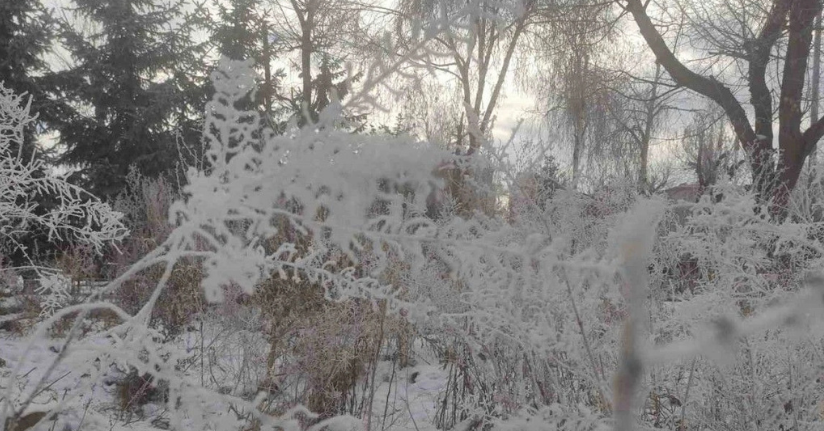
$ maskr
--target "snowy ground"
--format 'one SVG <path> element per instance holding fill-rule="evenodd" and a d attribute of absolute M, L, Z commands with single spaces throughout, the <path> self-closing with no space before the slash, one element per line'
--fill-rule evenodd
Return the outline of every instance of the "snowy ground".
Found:
<path fill-rule="evenodd" d="M 165 407 L 162 402 L 149 403 L 137 414 L 127 414 L 119 407 L 116 386 L 110 383 L 122 376 L 111 360 L 106 360 L 103 352 L 109 343 L 106 339 L 89 340 L 70 348 L 64 358 L 53 370 L 49 370 L 65 340 L 43 337 L 32 343 L 31 337 L 0 331 L 0 390 L 3 397 L 12 397 L 17 409 L 22 401 L 31 397 L 32 401 L 25 413 L 50 410 L 57 407 L 63 411 L 55 422 L 45 420 L 38 429 L 75 430 L 149 430 L 166 428 Z M 446 372 L 437 363 L 434 357 L 421 346 L 416 347 L 416 366 L 393 370 L 392 362 L 382 360 L 376 372 L 376 380 L 379 384 L 374 393 L 372 430 L 434 430 L 434 416 L 436 399 L 446 383 Z M 200 332 L 192 331 L 177 338 L 169 346 L 189 365 L 184 375 L 195 384 L 200 384 L 204 372 L 198 365 L 198 348 L 201 344 Z M 209 379 L 216 379 L 242 393 L 242 388 L 224 381 L 238 372 L 231 370 L 233 362 L 240 368 L 239 359 L 227 355 L 221 358 L 222 366 L 214 368 L 222 371 L 222 376 L 215 377 L 216 372 L 211 369 Z M 215 339 L 209 338 L 210 331 L 203 331 L 205 344 L 214 344 Z M 7 387 L 13 372 L 16 377 L 12 386 Z M 238 353 L 238 349 L 225 349 L 217 351 Z M 35 387 L 42 388 L 33 393 Z M 98 345 L 99 349 L 88 347 Z M 227 416 L 230 410 L 225 406 Z"/>

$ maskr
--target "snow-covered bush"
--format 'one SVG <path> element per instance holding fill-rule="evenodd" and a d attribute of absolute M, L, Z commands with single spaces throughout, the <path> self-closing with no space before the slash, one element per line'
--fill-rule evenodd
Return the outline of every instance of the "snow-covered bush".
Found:
<path fill-rule="evenodd" d="M 174 267 L 183 259 L 193 259 L 206 274 L 202 284 L 206 297 L 212 301 L 223 299 L 227 288 L 235 286 L 252 295 L 259 282 L 277 273 L 286 278 L 306 278 L 323 286 L 327 297 L 338 301 L 351 297 L 369 300 L 390 299 L 396 292 L 378 279 L 392 257 L 417 250 L 407 238 L 432 239 L 436 231 L 425 217 L 425 198 L 436 184 L 429 173 L 443 158 L 437 151 L 425 150 L 413 139 L 354 135 L 335 127 L 335 112 L 326 112 L 325 121 L 312 128 L 295 129 L 291 135 L 264 134 L 264 146 L 252 139 L 255 113 L 238 111 L 235 104 L 253 89 L 254 78 L 247 64 L 227 61 L 213 79 L 217 93 L 209 107 L 204 136 L 209 145 L 209 171 L 190 171 L 183 199 L 172 206 L 169 214 L 177 226 L 160 245 L 125 271 L 100 293 L 102 297 L 123 288 L 134 276 L 150 270 L 161 272 L 146 302 L 130 314 L 112 303 L 98 302 L 67 307 L 57 312 L 32 337 L 36 344 L 46 327 L 66 315 L 79 312 L 78 323 L 94 309 L 109 309 L 123 319 L 123 323 L 102 333 L 83 337 L 72 327 L 59 354 L 49 371 L 70 356 L 97 356 L 102 364 L 114 362 L 141 375 L 147 372 L 168 383 L 171 427 L 229 429 L 253 419 L 266 429 L 277 426 L 292 429 L 298 424 L 288 417 L 278 420 L 260 412 L 257 402 L 193 385 L 185 373 L 177 372 L 178 361 L 185 358 L 161 343 L 163 336 L 147 325 L 153 309 L 174 276 Z M 19 416 L 32 401 L 31 392 L 16 393 L 16 371 L 7 382 L 1 418 Z M 105 371 L 88 362 L 90 376 L 55 407 L 55 411 L 71 410 L 77 397 L 100 382 Z M 278 236 L 282 221 L 312 242 L 304 255 L 292 243 L 283 242 L 269 248 L 266 240 Z M 48 371 L 33 388 L 39 388 L 50 377 Z M 224 414 L 229 407 L 245 414 L 238 416 Z M 401 302 L 392 300 L 390 313 L 400 308 Z M 205 403 L 221 407 L 204 410 Z"/>
<path fill-rule="evenodd" d="M 188 259 L 203 269 L 203 293 L 210 302 L 224 299 L 228 288 L 253 294 L 259 283 L 275 275 L 285 279 L 305 279 L 320 286 L 328 300 L 341 301 L 352 298 L 383 305 L 389 314 L 402 314 L 416 319 L 426 315 L 427 308 L 404 302 L 397 287 L 381 282 L 382 275 L 400 257 L 412 264 L 422 261 L 421 243 L 434 240 L 438 230 L 424 215 L 427 195 L 442 182 L 430 174 L 448 155 L 407 137 L 357 136 L 339 128 L 341 106 L 335 103 L 322 114 L 319 123 L 280 135 L 258 128 L 257 113 L 237 110 L 237 102 L 253 90 L 254 78 L 247 64 L 227 62 L 214 77 L 215 97 L 208 107 L 203 139 L 209 148 L 205 171 L 189 170 L 182 198 L 168 212 L 175 229 L 158 246 L 124 271 L 88 303 L 61 308 L 32 335 L 32 343 L 22 357 L 41 344 L 46 328 L 68 315 L 79 315 L 57 354 L 39 375 L 19 387 L 22 359 L 4 382 L 5 395 L 0 413 L 0 421 L 20 419 L 56 370 L 69 361 L 85 376 L 49 410 L 70 419 L 80 408 L 79 400 L 102 382 L 110 363 L 141 376 L 149 374 L 168 387 L 168 425 L 176 429 L 233 429 L 252 424 L 263 429 L 295 429 L 301 423 L 292 416 L 316 417 L 301 407 L 291 408 L 275 419 L 262 411 L 259 399 L 242 398 L 193 381 L 182 364 L 188 356 L 161 342 L 165 337 L 149 324 L 154 309 L 174 277 L 174 270 L 179 261 Z M 395 72 L 412 56 L 426 55 L 427 41 L 457 22 L 446 15 L 429 26 L 421 26 L 420 42 L 403 48 L 411 50 L 402 58 L 375 64 L 365 75 L 362 92 L 351 97 L 346 109 L 361 110 L 375 101 L 367 93 Z M 147 271 L 160 272 L 147 300 L 131 312 L 99 298 L 107 298 Z M 77 328 L 92 311 L 105 310 L 121 318 L 123 323 L 99 333 L 81 335 Z M 271 243 L 286 227 L 307 241 L 308 247 L 300 248 L 291 240 Z M 314 426 L 318 429 L 331 425 L 351 427 L 352 422 L 338 418 L 333 422 L 324 421 Z M 466 15 L 464 10 L 452 11 L 459 17 Z"/>
<path fill-rule="evenodd" d="M 65 306 L 70 298 L 71 280 L 59 273 L 47 274 L 41 278 L 41 288 L 42 293 L 41 306 L 41 316 L 50 316 L 57 310 Z"/>
<path fill-rule="evenodd" d="M 48 229 L 49 239 L 73 241 L 90 244 L 98 251 L 105 245 L 113 241 L 122 239 L 127 233 L 121 222 L 121 215 L 84 190 L 67 182 L 63 176 L 45 173 L 44 160 L 38 158 L 26 159 L 23 155 L 24 129 L 37 118 L 30 113 L 30 101 L 23 95 L 15 94 L 0 83 L 0 239 L 19 247 L 18 238 L 36 227 Z M 56 203 L 55 209 L 43 210 L 38 207 L 38 199 L 53 199 Z"/>
<path fill-rule="evenodd" d="M 169 208 L 180 196 L 175 187 L 163 178 L 149 178 L 140 174 L 137 170 L 131 170 L 126 179 L 126 189 L 113 201 L 113 207 L 124 214 L 124 223 L 132 233 L 115 249 L 111 247 L 105 257 L 106 266 L 99 271 L 112 279 L 131 269 L 133 265 L 167 239 L 174 227 L 168 220 Z M 167 285 L 152 312 L 151 325 L 160 328 L 169 336 L 177 335 L 205 308 L 200 284 L 203 274 L 201 265 L 193 257 L 179 260 L 173 269 Z M 163 268 L 156 266 L 131 277 L 115 294 L 113 302 L 131 314 L 137 312 L 151 296 L 163 272 Z"/>
<path fill-rule="evenodd" d="M 448 386 L 440 400 L 436 423 L 445 428 L 491 422 L 507 428 L 526 417 L 538 418 L 547 405 L 581 406 L 576 422 L 585 430 L 609 423 L 609 416 L 615 413 L 617 429 L 629 429 L 638 422 L 652 426 L 690 427 L 704 425 L 746 430 L 755 422 L 788 428 L 793 421 L 813 429 L 820 425 L 817 396 L 819 368 L 811 358 L 821 342 L 819 325 L 804 319 L 821 312 L 821 282 L 806 276 L 821 267 L 820 240 L 813 235 L 819 228 L 810 216 L 775 225 L 744 187 L 724 183 L 716 191 L 724 196 L 720 202 L 706 199 L 694 204 L 660 202 L 639 197 L 629 188 L 612 187 L 586 195 L 572 191 L 558 191 L 550 202 L 521 202 L 509 225 L 475 219 L 470 241 L 459 244 L 438 244 L 445 256 L 458 256 L 443 267 L 456 268 L 453 280 L 435 280 L 424 271 L 417 276 L 423 290 L 434 296 L 441 325 L 430 331 L 444 333 L 445 365 L 449 371 Z M 696 270 L 689 290 L 677 288 L 686 266 Z M 800 342 L 792 334 L 798 324 L 813 330 L 808 342 Z M 796 298 L 807 286 L 811 293 Z M 776 394 L 768 388 L 787 387 Z"/>
<path fill-rule="evenodd" d="M 820 322 L 805 320 L 821 311 L 805 310 L 819 304 L 818 296 L 806 297 L 809 303 L 779 308 L 779 304 L 791 303 L 805 285 L 815 290 L 821 288 L 820 281 L 808 279 L 809 274 L 820 273 L 822 244 L 815 234 L 821 227 L 813 218 L 800 216 L 791 208 L 791 216 L 780 225 L 770 220 L 765 207 L 758 204 L 753 194 L 740 185 L 721 182 L 715 192 L 723 198 L 717 203 L 705 195 L 698 203 L 677 203 L 670 206 L 669 219 L 656 246 L 648 312 L 656 345 L 685 343 L 729 324 L 736 329 L 739 321 L 756 323 L 771 320 L 775 327 L 747 336 L 728 338 L 725 348 L 707 346 L 667 366 L 659 367 L 650 377 L 647 407 L 642 416 L 652 424 L 689 427 L 702 426 L 721 429 L 778 428 L 815 429 L 821 426 L 817 402 L 821 388 L 817 380 L 821 370 L 813 356 L 820 347 L 822 330 Z M 801 204 L 800 199 L 809 199 L 812 192 L 801 190 L 790 204 L 810 209 L 809 202 Z M 690 214 L 685 218 L 676 215 L 685 211 Z"/>
<path fill-rule="evenodd" d="M 98 253 L 102 252 L 103 247 L 124 238 L 128 232 L 121 222 L 122 215 L 81 188 L 71 184 L 63 177 L 49 172 L 43 160 L 32 153 L 29 160 L 24 155 L 24 131 L 37 118 L 30 113 L 31 100 L 22 95 L 15 94 L 0 83 L 0 260 L 4 253 L 19 253 L 28 258 L 27 270 L 37 272 L 43 281 L 37 291 L 42 297 L 42 315 L 48 315 L 68 304 L 71 281 L 52 269 L 37 266 L 21 239 L 34 230 L 47 230 L 49 240 L 88 247 Z M 0 268 L 8 274 L 16 268 Z M 50 202 L 49 209 L 40 204 L 45 201 Z"/>

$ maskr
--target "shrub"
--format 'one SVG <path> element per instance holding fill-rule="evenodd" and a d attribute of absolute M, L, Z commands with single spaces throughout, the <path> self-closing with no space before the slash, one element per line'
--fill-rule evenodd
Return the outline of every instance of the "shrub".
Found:
<path fill-rule="evenodd" d="M 139 373 L 136 369 L 132 368 L 114 383 L 116 394 L 115 398 L 121 413 L 126 414 L 140 413 L 143 406 L 149 403 L 164 403 L 168 398 L 168 388 L 163 384 L 157 384 L 153 375 L 149 373 Z"/>

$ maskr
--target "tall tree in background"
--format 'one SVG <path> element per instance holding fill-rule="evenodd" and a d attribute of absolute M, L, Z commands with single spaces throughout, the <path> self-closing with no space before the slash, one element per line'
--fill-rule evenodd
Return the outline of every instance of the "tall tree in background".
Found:
<path fill-rule="evenodd" d="M 810 127 L 802 131 L 801 124 L 803 116 L 802 101 L 808 59 L 810 55 L 814 20 L 821 13 L 822 0 L 771 0 L 767 9 L 743 10 L 739 8 L 715 9 L 703 3 L 696 10 L 716 10 L 708 15 L 707 26 L 697 26 L 704 42 L 712 47 L 708 53 L 713 57 L 731 58 L 746 72 L 743 77 L 749 89 L 754 116 L 751 121 L 744 106 L 731 89 L 731 84 L 720 82 L 710 70 L 698 72 L 694 71 L 675 55 L 649 16 L 647 9 L 649 3 L 641 0 L 626 0 L 619 2 L 633 17 L 644 39 L 660 63 L 676 83 L 710 99 L 723 108 L 732 125 L 737 137 L 748 156 L 755 188 L 761 198 L 772 202 L 771 212 L 780 219 L 784 214 L 790 191 L 795 187 L 805 161 L 824 132 L 824 119 L 815 119 Z M 778 155 L 774 147 L 774 98 L 769 86 L 770 81 L 778 82 L 777 114 L 778 130 Z M 768 76 L 768 70 L 774 59 L 775 50 L 783 60 L 776 68 L 781 70 L 777 77 Z M 729 10 L 741 14 L 745 10 L 748 14 L 745 19 L 727 19 L 722 26 L 717 24 Z"/>
<path fill-rule="evenodd" d="M 32 112 L 39 113 L 42 119 L 58 115 L 59 104 L 50 100 L 48 92 L 49 84 L 43 76 L 47 69 L 43 56 L 48 49 L 53 35 L 53 21 L 42 7 L 38 0 L 3 0 L 0 4 L 0 80 L 6 88 L 17 94 L 25 94 L 32 99 Z M 23 148 L 24 153 L 30 155 L 35 148 L 36 122 L 26 127 Z"/>
<path fill-rule="evenodd" d="M 177 143 L 195 131 L 196 112 L 202 111 L 201 100 L 203 87 L 196 79 L 206 69 L 200 61 L 199 47 L 193 43 L 181 1 L 174 0 L 164 3 L 148 0 L 74 0 L 76 7 L 74 20 L 62 22 L 62 38 L 74 61 L 73 67 L 61 74 L 64 90 L 77 109 L 74 116 L 59 126 L 61 143 L 67 147 L 61 162 L 80 166 L 83 182 L 100 196 L 112 196 L 123 189 L 129 168 L 134 165 L 142 174 L 153 177 L 169 172 L 178 160 Z M 92 30 L 88 33 L 77 31 L 77 21 L 86 21 Z"/>
<path fill-rule="evenodd" d="M 560 126 L 560 131 L 569 139 L 572 150 L 570 187 L 575 188 L 580 185 L 584 174 L 584 161 L 593 162 L 615 148 L 609 148 L 615 128 L 609 117 L 608 106 L 615 101 L 615 95 L 610 92 L 608 83 L 611 74 L 603 68 L 609 51 L 604 49 L 613 33 L 609 5 L 596 0 L 577 0 L 552 8 L 547 8 L 541 15 L 541 25 L 536 31 L 534 46 L 540 60 L 536 65 L 538 79 L 529 79 L 527 84 L 538 89 L 539 105 L 546 114 L 544 120 L 552 129 Z M 595 173 L 604 173 L 599 169 Z"/>
<path fill-rule="evenodd" d="M 317 122 L 319 113 L 336 97 L 342 100 L 350 90 L 352 83 L 358 76 L 349 77 L 342 67 L 349 54 L 348 47 L 356 44 L 353 40 L 359 32 L 361 13 L 364 9 L 364 4 L 349 0 L 269 0 L 273 11 L 274 31 L 272 41 L 276 53 L 290 59 L 296 59 L 297 67 L 300 72 L 300 84 L 298 88 L 273 95 L 284 108 L 291 111 L 301 126 L 308 121 Z M 347 117 L 351 120 L 360 120 L 364 117 Z"/>
<path fill-rule="evenodd" d="M 715 185 L 724 176 L 733 179 L 740 162 L 736 161 L 735 142 L 735 136 L 731 136 L 723 112 L 716 106 L 708 106 L 706 109 L 694 116 L 692 121 L 685 129 L 683 135 L 683 161 L 687 168 L 694 172 L 698 180 L 699 194 L 702 194 Z"/>
<path fill-rule="evenodd" d="M 495 2 L 484 0 L 436 3 L 419 0 L 403 0 L 394 17 L 396 43 L 393 48 L 404 50 L 419 46 L 423 38 L 422 34 L 413 30 L 419 23 L 448 19 L 456 20 L 455 25 L 441 36 L 428 41 L 426 48 L 428 55 L 417 60 L 413 66 L 438 72 L 439 78 L 434 81 L 437 88 L 443 89 L 445 77 L 456 90 L 459 115 L 455 112 L 440 119 L 449 129 L 444 143 L 455 148 L 457 154 L 473 156 L 481 149 L 485 141 L 490 140 L 496 112 L 504 96 L 504 90 L 507 79 L 511 78 L 518 47 L 522 44 L 525 34 L 539 16 L 541 2 L 535 0 Z M 448 190 L 455 202 L 456 213 L 466 217 L 479 209 L 486 212 L 494 212 L 493 197 L 492 170 L 477 167 L 473 169 L 457 167 L 448 170 Z M 440 91 L 438 97 L 453 98 L 451 92 Z M 412 83 L 415 92 L 422 86 L 419 82 Z M 380 52 L 384 55 L 397 55 L 392 52 Z"/>
<path fill-rule="evenodd" d="M 628 147 L 624 153 L 634 166 L 630 176 L 637 177 L 638 190 L 643 193 L 651 193 L 665 186 L 668 173 L 665 171 L 656 176 L 652 171 L 650 165 L 650 150 L 656 135 L 665 129 L 664 121 L 670 111 L 675 109 L 672 99 L 680 91 L 680 87 L 664 81 L 665 73 L 660 64 L 655 63 L 651 76 L 641 77 L 625 75 L 614 84 L 611 89 L 619 97 L 612 99 L 618 102 L 609 105 L 608 109 L 612 119 L 623 133 L 615 137 L 613 142 L 607 145 L 619 145 L 623 143 Z"/>
<path fill-rule="evenodd" d="M 280 82 L 284 76 L 283 69 L 274 69 L 276 33 L 274 28 L 272 7 L 267 5 L 261 0 L 232 0 L 224 1 L 214 0 L 213 7 L 217 14 L 213 15 L 207 11 L 203 21 L 211 34 L 211 43 L 220 55 L 235 60 L 244 60 L 251 59 L 259 73 L 257 94 L 255 94 L 256 100 L 250 102 L 257 110 L 265 114 L 268 119 L 276 118 L 276 97 L 279 93 Z"/>
<path fill-rule="evenodd" d="M 451 31 L 433 41 L 432 52 L 436 53 L 425 66 L 455 78 L 459 86 L 468 136 L 468 147 L 461 150 L 469 155 L 478 151 L 491 129 L 495 112 L 502 98 L 503 89 L 516 55 L 516 50 L 529 28 L 539 17 L 542 4 L 536 0 L 495 2 L 483 0 L 467 2 L 472 8 L 463 21 Z M 452 9 L 441 11 L 441 4 L 417 0 L 405 0 L 401 5 L 396 27 L 402 46 L 413 45 L 406 31 L 416 20 L 437 19 L 444 12 L 448 14 L 462 13 L 461 8 L 468 5 L 458 2 L 443 7 Z"/>

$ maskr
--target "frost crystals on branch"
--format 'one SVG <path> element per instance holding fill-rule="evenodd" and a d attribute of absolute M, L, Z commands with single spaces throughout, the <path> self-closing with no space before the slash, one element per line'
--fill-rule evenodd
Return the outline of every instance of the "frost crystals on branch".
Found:
<path fill-rule="evenodd" d="M 122 239 L 128 233 L 120 221 L 122 214 L 115 212 L 108 206 L 80 188 L 70 184 L 63 178 L 54 174 L 36 175 L 45 169 L 41 159 L 25 160 L 22 155 L 24 128 L 36 118 L 30 114 L 30 100 L 26 101 L 24 95 L 16 95 L 0 83 L 0 238 L 13 239 L 38 224 L 47 228 L 50 240 L 75 240 L 90 244 L 99 250 L 105 243 Z M 37 214 L 36 198 L 48 196 L 59 201 L 58 207 L 42 215 Z"/>
<path fill-rule="evenodd" d="M 23 154 L 25 128 L 37 118 L 30 114 L 31 99 L 26 100 L 25 95 L 17 95 L 0 83 L 0 241 L 8 244 L 27 255 L 25 246 L 19 242 L 21 237 L 36 227 L 45 228 L 51 241 L 61 240 L 91 245 L 98 253 L 105 244 L 123 239 L 128 233 L 121 222 L 122 215 L 84 190 L 67 182 L 64 177 L 49 173 L 42 159 L 33 157 L 28 161 Z M 61 292 L 52 292 L 46 287 L 40 291 L 46 295 L 48 306 L 43 310 L 48 314 L 60 304 Z M 49 199 L 57 202 L 56 208 L 42 212 L 38 200 Z"/>
<path fill-rule="evenodd" d="M 208 299 L 214 301 L 222 300 L 222 286 L 235 282 L 250 294 L 257 282 L 273 273 L 292 278 L 308 277 L 334 288 L 329 294 L 337 298 L 352 296 L 385 297 L 390 293 L 377 283 L 376 277 L 394 257 L 415 253 L 410 241 L 434 237 L 435 227 L 424 215 L 426 198 L 437 184 L 431 177 L 431 170 L 448 155 L 408 138 L 352 134 L 336 127 L 338 105 L 329 106 L 318 123 L 280 135 L 261 127 L 257 112 L 237 110 L 238 102 L 253 90 L 254 76 L 249 63 L 224 60 L 213 78 L 216 94 L 207 107 L 208 118 L 204 130 L 209 170 L 201 172 L 191 170 L 188 174 L 190 183 L 184 190 L 186 200 L 173 206 L 171 212 L 181 223 L 179 232 L 183 246 L 191 251 L 201 250 L 207 275 L 203 285 Z M 298 240 L 310 243 L 304 250 L 299 250 Z"/>

